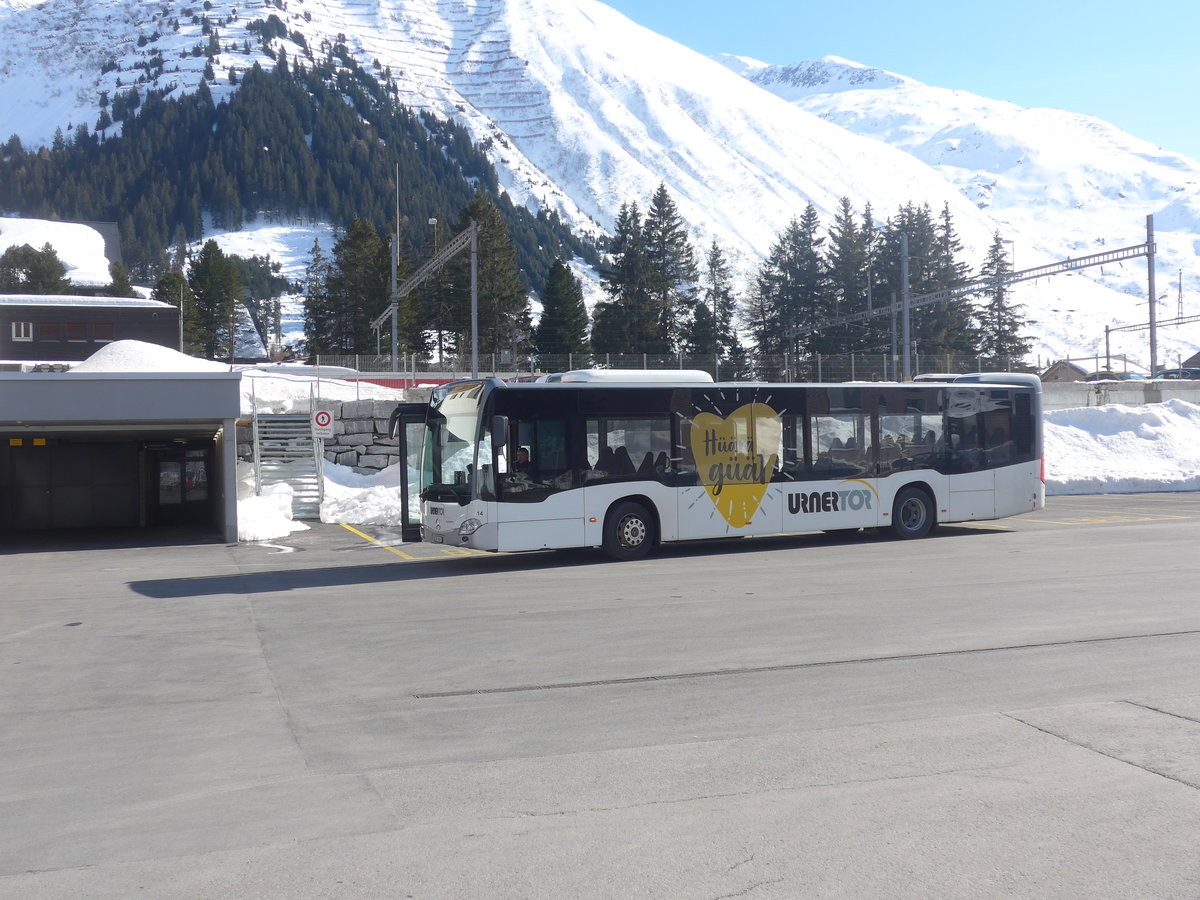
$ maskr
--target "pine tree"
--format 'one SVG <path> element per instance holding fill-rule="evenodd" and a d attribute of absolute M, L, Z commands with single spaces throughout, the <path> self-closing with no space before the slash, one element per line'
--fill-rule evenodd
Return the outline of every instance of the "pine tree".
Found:
<path fill-rule="evenodd" d="M 328 352 L 327 348 L 331 342 L 328 324 L 333 314 L 330 306 L 328 285 L 332 272 L 332 262 L 325 253 L 318 240 L 315 240 L 310 252 L 310 258 L 305 270 L 303 307 L 304 311 L 306 342 L 306 352 L 313 354 Z"/>
<path fill-rule="evenodd" d="M 995 232 L 979 277 L 992 280 L 993 284 L 982 293 L 984 304 L 976 310 L 979 336 L 979 353 L 997 360 L 998 364 L 1009 358 L 1020 359 L 1029 354 L 1032 344 L 1021 332 L 1027 322 L 1019 313 L 1020 307 L 1011 303 L 1009 287 L 1005 280 L 1013 271 L 1004 246 L 1005 242 L 1000 233 Z"/>
<path fill-rule="evenodd" d="M 700 279 L 701 295 L 693 313 L 692 323 L 685 345 L 690 353 L 712 354 L 722 357 L 728 356 L 737 344 L 737 336 L 733 325 L 737 304 L 733 286 L 733 271 L 718 242 L 714 237 L 705 257 Z M 705 336 L 707 329 L 712 331 L 711 339 Z"/>
<path fill-rule="evenodd" d="M 691 315 L 685 324 L 681 337 L 681 350 L 689 355 L 706 357 L 710 361 L 720 356 L 721 337 L 711 307 L 701 301 L 693 305 Z"/>
<path fill-rule="evenodd" d="M 0 255 L 0 292 L 43 295 L 54 294 L 69 294 L 73 288 L 72 283 L 66 277 L 67 270 L 48 241 L 39 251 L 28 244 L 11 246 Z"/>
<path fill-rule="evenodd" d="M 188 283 L 195 298 L 195 324 L 197 336 L 205 358 L 213 360 L 222 355 L 231 359 L 235 356 L 238 327 L 238 301 L 242 290 L 236 269 L 231 265 L 215 241 L 209 239 L 189 267 Z M 185 341 L 187 338 L 187 324 L 185 320 Z"/>
<path fill-rule="evenodd" d="M 572 354 L 576 357 L 586 354 L 588 349 L 588 317 L 581 284 L 562 261 L 556 260 L 552 265 L 542 295 L 542 314 L 535 332 L 534 341 L 538 352 L 542 354 Z"/>
<path fill-rule="evenodd" d="M 883 238 L 875 221 L 871 205 L 868 201 L 864 206 L 859 234 L 864 257 L 863 262 L 864 267 L 863 280 L 868 308 L 875 309 L 891 305 L 891 295 L 882 289 L 879 276 L 880 250 Z M 876 316 L 866 320 L 863 324 L 861 343 L 864 349 L 891 349 L 891 322 L 889 316 Z"/>
<path fill-rule="evenodd" d="M 370 324 L 388 305 L 390 266 L 387 248 L 372 224 L 356 217 L 334 244 L 331 263 L 324 284 L 323 302 L 313 318 L 313 330 L 308 333 L 310 353 L 354 354 L 373 352 L 376 338 Z"/>
<path fill-rule="evenodd" d="M 516 249 L 496 206 L 482 190 L 477 190 L 471 201 L 464 209 L 460 218 L 460 231 L 469 228 L 472 221 L 476 222 L 478 233 L 477 311 L 480 354 L 510 350 L 515 354 L 528 352 L 531 328 L 527 292 L 516 261 Z M 465 334 L 469 335 L 471 319 L 470 255 L 462 252 L 450 263 L 451 305 Z"/>
<path fill-rule="evenodd" d="M 597 353 L 646 353 L 659 326 L 649 295 L 649 265 L 641 216 L 636 201 L 629 201 L 621 205 L 614 227 L 614 235 L 609 249 L 608 264 L 602 271 L 602 283 L 607 299 L 599 304 L 593 313 L 592 346 Z"/>
<path fill-rule="evenodd" d="M 810 203 L 799 219 L 792 219 L 772 248 L 769 256 L 757 279 L 756 289 L 761 296 L 756 300 L 759 315 L 766 317 L 760 322 L 761 338 L 760 352 L 788 352 L 807 355 L 816 352 L 838 352 L 828 348 L 837 340 L 823 335 L 821 330 L 831 313 L 827 278 L 820 248 L 824 239 L 817 234 L 818 218 L 814 207 Z"/>
<path fill-rule="evenodd" d="M 115 261 L 110 264 L 111 283 L 104 293 L 108 296 L 131 298 L 138 296 L 131 285 L 127 270 L 120 261 Z"/>
<path fill-rule="evenodd" d="M 855 214 L 848 198 L 842 197 L 829 232 L 829 244 L 825 257 L 831 294 L 834 303 L 833 312 L 836 317 L 868 311 L 868 298 L 874 306 L 874 297 L 867 297 L 868 253 L 865 234 L 855 221 Z M 875 349 L 869 335 L 872 323 L 869 319 L 867 327 L 857 322 L 826 329 L 826 338 L 840 343 L 843 351 Z"/>
<path fill-rule="evenodd" d="M 938 352 L 956 354 L 973 354 L 977 352 L 977 336 L 972 318 L 971 304 L 965 297 L 934 304 L 921 324 L 927 339 L 933 342 Z M 958 258 L 963 249 L 953 224 L 948 202 L 944 207 L 934 228 L 935 235 L 932 247 L 931 283 L 926 290 L 941 290 L 960 286 L 970 279 L 970 267 Z"/>
<path fill-rule="evenodd" d="M 664 184 L 660 183 L 653 196 L 645 219 L 643 242 L 645 247 L 647 276 L 647 294 L 653 308 L 654 331 L 642 348 L 642 352 L 664 354 L 675 352 L 680 342 L 683 313 L 691 308 L 695 292 L 696 268 L 695 256 L 686 226 Z"/>
<path fill-rule="evenodd" d="M 779 260 L 770 258 L 761 262 L 755 274 L 742 308 L 742 319 L 748 331 L 755 358 L 753 368 L 757 376 L 765 380 L 776 380 L 783 369 L 769 361 L 784 351 L 786 341 L 779 324 L 779 317 L 776 305 L 776 265 Z M 778 241 L 771 254 L 775 257 L 774 250 L 779 247 Z"/>

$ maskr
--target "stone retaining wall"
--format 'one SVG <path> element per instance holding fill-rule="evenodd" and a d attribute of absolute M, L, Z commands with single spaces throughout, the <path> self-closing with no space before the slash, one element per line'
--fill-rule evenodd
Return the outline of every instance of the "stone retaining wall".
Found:
<path fill-rule="evenodd" d="M 393 400 L 359 400 L 355 401 L 320 401 L 316 408 L 331 412 L 334 418 L 333 425 L 334 437 L 324 439 L 324 456 L 327 461 L 351 467 L 357 471 L 376 472 L 399 461 L 398 442 L 388 436 L 389 419 L 398 402 Z"/>
<path fill-rule="evenodd" d="M 398 440 L 388 437 L 388 428 L 391 414 L 402 400 L 318 400 L 314 405 L 317 410 L 324 410 L 332 413 L 334 437 L 324 439 L 324 456 L 327 461 L 351 467 L 359 473 L 371 474 L 399 461 Z M 237 451 L 240 459 L 253 460 L 253 428 L 249 422 L 239 422 L 237 432 Z M 428 390 L 421 395 L 416 391 L 406 392 L 406 398 L 413 401 L 428 400 Z"/>

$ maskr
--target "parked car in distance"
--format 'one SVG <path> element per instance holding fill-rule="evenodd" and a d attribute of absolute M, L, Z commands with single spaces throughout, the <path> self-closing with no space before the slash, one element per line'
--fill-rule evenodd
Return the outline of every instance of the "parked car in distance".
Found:
<path fill-rule="evenodd" d="M 1111 380 L 1116 381 L 1146 380 L 1146 376 L 1140 373 L 1130 372 L 1126 372 L 1098 371 L 1085 376 L 1084 381 L 1088 382 L 1107 381 Z"/>
<path fill-rule="evenodd" d="M 1179 368 L 1163 370 L 1154 375 L 1156 379 L 1180 380 L 1200 380 L 1200 369 L 1190 368 Z"/>

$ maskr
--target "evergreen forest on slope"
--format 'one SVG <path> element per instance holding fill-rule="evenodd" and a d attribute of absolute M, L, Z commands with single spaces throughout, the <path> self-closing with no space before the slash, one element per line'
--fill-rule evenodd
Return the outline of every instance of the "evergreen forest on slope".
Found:
<path fill-rule="evenodd" d="M 282 51 L 271 72 L 256 65 L 240 76 L 239 88 L 227 102 L 215 104 L 205 81 L 196 93 L 181 96 L 172 89 L 140 92 L 136 86 L 101 99 L 103 110 L 94 130 L 79 124 L 67 139 L 58 134 L 50 148 L 25 149 L 15 135 L 0 148 L 0 208 L 29 218 L 118 222 L 125 261 L 134 279 L 150 283 L 168 268 L 167 247 L 200 239 L 206 214 L 216 230 L 236 230 L 261 215 L 278 222 L 329 222 L 344 228 L 357 216 L 386 234 L 394 227 L 398 169 L 402 226 L 402 248 L 412 263 L 429 255 L 429 218 L 454 223 L 479 188 L 493 200 L 516 247 L 519 267 L 530 286 L 541 287 L 555 259 L 578 257 L 598 263 L 596 247 L 575 235 L 553 212 L 535 214 L 513 204 L 500 188 L 492 165 L 462 127 L 427 114 L 417 115 L 395 102 L 395 84 L 362 69 L 342 46 L 336 46 L 326 60 L 291 66 Z"/>

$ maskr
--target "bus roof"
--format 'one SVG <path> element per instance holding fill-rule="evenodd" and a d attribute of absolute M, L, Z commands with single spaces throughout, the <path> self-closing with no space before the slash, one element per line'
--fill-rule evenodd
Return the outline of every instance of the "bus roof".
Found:
<path fill-rule="evenodd" d="M 615 383 L 713 383 L 713 377 L 707 372 L 702 370 L 668 369 L 659 370 L 631 369 L 586 369 L 545 376 L 546 382 L 576 383 L 590 383 L 594 382 Z"/>
<path fill-rule="evenodd" d="M 487 377 L 475 380 L 493 383 L 496 387 L 530 389 L 544 389 L 559 385 L 609 387 L 671 387 L 710 386 L 731 389 L 794 387 L 813 388 L 858 388 L 915 386 L 934 387 L 953 384 L 968 384 L 1025 387 L 1041 393 L 1041 379 L 1035 374 L 1002 372 L 986 372 L 952 375 L 921 375 L 908 382 L 772 382 L 760 381 L 714 382 L 709 374 L 700 370 L 610 370 L 579 370 L 540 376 L 534 382 L 528 379 L 504 381 Z"/>

